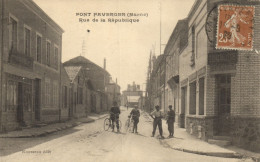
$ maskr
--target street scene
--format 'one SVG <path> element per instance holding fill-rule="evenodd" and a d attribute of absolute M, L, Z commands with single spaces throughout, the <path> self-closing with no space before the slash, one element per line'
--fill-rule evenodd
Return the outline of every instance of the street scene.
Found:
<path fill-rule="evenodd" d="M 134 134 L 130 132 L 126 132 L 123 125 L 121 133 L 113 132 L 110 130 L 104 132 L 103 125 L 105 117 L 102 118 L 90 123 L 80 125 L 73 128 L 54 133 L 44 137 L 30 138 L 5 139 L 1 138 L 1 161 L 21 161 L 102 161 L 163 161 L 222 161 L 252 161 L 249 159 L 238 159 L 234 156 L 230 158 L 226 156 L 229 152 L 229 156 L 235 152 L 216 147 L 211 148 L 210 144 L 201 141 L 196 143 L 202 145 L 202 147 L 208 147 L 201 150 L 202 151 L 213 151 L 223 152 L 224 157 L 207 156 L 175 150 L 166 144 L 171 142 L 166 139 L 166 143 L 159 141 L 157 136 L 159 136 L 158 129 L 154 138 L 151 137 L 152 125 L 152 120 L 144 113 L 141 114 L 139 126 L 138 134 Z M 185 137 L 185 132 L 179 131 L 181 132 L 177 132 L 173 142 L 180 147 L 178 143 L 182 143 L 186 139 L 195 142 L 189 137 Z M 127 111 L 127 107 L 121 107 L 122 114 L 120 115 L 120 119 L 124 124 L 127 119 L 131 109 Z M 183 143 L 184 146 L 192 150 L 197 150 L 196 146 L 187 146 L 187 143 Z M 165 122 L 164 124 L 163 122 L 165 134 L 167 134 Z"/>
<path fill-rule="evenodd" d="M 49 161 L 130 162 L 213 161 L 256 162 L 260 161 L 260 10 L 260 0 L 121 0 L 76 0 L 72 1 L 64 0 L 0 0 L 0 152 L 0 162 L 19 161 Z"/>

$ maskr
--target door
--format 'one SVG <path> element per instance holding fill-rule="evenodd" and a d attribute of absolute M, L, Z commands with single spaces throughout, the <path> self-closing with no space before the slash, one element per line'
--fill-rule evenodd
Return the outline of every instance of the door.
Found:
<path fill-rule="evenodd" d="M 94 113 L 96 112 L 96 97 L 94 93 L 92 96 L 91 94 L 91 112 Z"/>
<path fill-rule="evenodd" d="M 181 108 L 180 121 L 181 119 L 180 123 L 180 127 L 183 128 L 185 128 L 186 123 L 185 116 L 187 110 L 186 106 L 187 107 L 186 105 L 187 101 L 187 87 L 182 87 L 181 90 Z"/>
<path fill-rule="evenodd" d="M 17 121 L 21 124 L 23 124 L 24 119 L 23 118 L 23 88 L 22 83 L 19 82 L 18 85 L 18 101 L 17 116 Z"/>
<path fill-rule="evenodd" d="M 40 121 L 40 97 L 41 99 L 40 94 L 40 79 L 36 79 L 35 82 L 35 103 L 34 101 L 35 105 L 35 120 Z"/>
<path fill-rule="evenodd" d="M 231 101 L 231 76 L 229 75 L 218 75 L 217 77 L 217 81 L 218 103 L 218 134 L 221 135 L 229 135 L 230 129 L 230 119 Z"/>
<path fill-rule="evenodd" d="M 69 88 L 69 116 L 70 118 L 73 117 L 73 97 L 72 90 L 73 89 Z"/>

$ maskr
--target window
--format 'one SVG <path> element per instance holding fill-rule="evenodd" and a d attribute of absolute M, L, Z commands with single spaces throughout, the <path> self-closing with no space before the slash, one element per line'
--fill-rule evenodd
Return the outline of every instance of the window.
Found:
<path fill-rule="evenodd" d="M 77 100 L 78 98 L 77 102 L 78 101 L 77 103 L 79 104 L 83 104 L 83 88 L 79 87 L 78 87 Z"/>
<path fill-rule="evenodd" d="M 45 79 L 45 104 L 46 106 L 50 106 L 50 96 L 51 98 L 50 91 L 50 79 Z"/>
<path fill-rule="evenodd" d="M 17 49 L 17 22 L 14 18 L 10 17 L 10 30 L 9 34 L 10 44 L 9 42 L 10 49 L 16 51 Z"/>
<path fill-rule="evenodd" d="M 31 33 L 30 28 L 29 30 L 26 26 L 24 29 L 25 33 L 25 55 L 30 56 L 30 51 L 31 39 L 31 35 L 30 31 Z"/>
<path fill-rule="evenodd" d="M 54 50 L 54 66 L 57 70 L 58 68 L 58 49 L 55 45 Z"/>
<path fill-rule="evenodd" d="M 51 46 L 50 48 L 51 44 L 48 40 L 47 42 L 46 49 L 46 63 L 49 67 L 50 65 L 50 52 Z"/>
<path fill-rule="evenodd" d="M 41 55 L 42 46 L 41 42 L 42 44 L 42 39 L 40 35 L 37 34 L 36 37 L 36 60 L 37 62 L 41 62 Z"/>
<path fill-rule="evenodd" d="M 58 86 L 57 82 L 53 82 L 53 104 L 54 106 L 58 106 L 59 97 L 58 96 Z"/>
<path fill-rule="evenodd" d="M 17 83 L 15 81 L 9 80 L 7 83 L 7 90 L 6 105 L 6 110 L 10 110 L 14 111 L 16 108 L 18 104 L 17 99 Z"/>

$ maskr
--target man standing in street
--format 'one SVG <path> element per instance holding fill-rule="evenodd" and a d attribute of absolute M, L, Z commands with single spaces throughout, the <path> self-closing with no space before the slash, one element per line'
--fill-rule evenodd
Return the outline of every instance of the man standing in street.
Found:
<path fill-rule="evenodd" d="M 175 112 L 176 111 L 172 110 L 172 105 L 169 105 L 169 110 L 167 114 L 167 122 L 168 126 L 169 136 L 167 137 L 172 138 L 173 137 L 174 131 L 174 126 L 175 116 Z"/>
<path fill-rule="evenodd" d="M 133 108 L 130 114 L 130 117 L 131 115 L 133 122 L 134 120 L 134 126 L 132 132 L 132 133 L 136 132 L 134 133 L 138 133 L 137 130 L 137 124 L 139 123 L 140 111 L 139 111 L 137 106 L 135 106 L 134 109 Z"/>
<path fill-rule="evenodd" d="M 114 131 L 114 124 L 116 121 L 117 132 L 120 132 L 119 127 L 119 120 L 120 108 L 118 106 L 116 100 L 115 102 L 114 100 L 113 105 L 110 110 L 110 118 L 112 121 L 112 131 Z"/>
<path fill-rule="evenodd" d="M 158 104 L 155 108 L 157 109 L 155 110 L 149 115 L 154 119 L 153 124 L 153 128 L 152 137 L 154 137 L 157 125 L 158 125 L 159 129 L 159 131 L 161 138 L 164 138 L 163 133 L 162 126 L 162 122 L 163 114 L 160 110 L 160 106 L 159 108 Z"/>

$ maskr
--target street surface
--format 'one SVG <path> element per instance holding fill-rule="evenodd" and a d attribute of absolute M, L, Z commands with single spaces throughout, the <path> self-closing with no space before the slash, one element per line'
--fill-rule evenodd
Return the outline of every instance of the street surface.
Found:
<path fill-rule="evenodd" d="M 45 137 L 29 138 L 0 138 L 0 162 L 23 161 L 30 162 L 28 161 L 38 162 L 42 161 L 78 162 L 82 161 L 93 162 L 147 162 L 160 162 L 185 161 L 189 162 L 191 161 L 206 162 L 241 161 L 240 159 L 220 158 L 218 157 L 206 156 L 183 152 L 172 149 L 162 145 L 157 137 L 151 137 L 152 127 L 152 123 L 147 120 L 142 114 L 138 126 L 139 135 L 124 131 L 124 124 L 130 112 L 130 108 L 128 111 L 124 108 L 121 107 L 121 112 L 120 119 L 122 123 L 122 128 L 121 133 L 117 133 L 109 131 L 104 131 L 103 126 L 104 119 L 100 119 L 92 123 L 83 124 L 73 128 L 54 133 Z M 164 129 L 164 135 L 168 136 L 168 131 Z M 157 131 L 155 136 L 158 136 L 158 129 Z"/>

